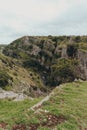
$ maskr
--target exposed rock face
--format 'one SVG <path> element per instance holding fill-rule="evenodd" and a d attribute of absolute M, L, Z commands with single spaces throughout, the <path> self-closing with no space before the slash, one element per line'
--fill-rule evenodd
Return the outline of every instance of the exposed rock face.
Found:
<path fill-rule="evenodd" d="M 22 82 L 18 82 L 20 83 L 16 85 L 12 85 L 14 86 L 13 91 L 19 93 L 23 93 L 25 95 L 33 97 L 38 97 L 46 94 L 44 92 L 43 90 L 42 92 L 38 86 L 33 86 L 23 81 L 20 81 Z"/>
<path fill-rule="evenodd" d="M 80 50 L 79 49 L 78 54 L 79 64 L 81 72 L 81 78 L 86 79 L 87 81 L 87 52 Z"/>
<path fill-rule="evenodd" d="M 63 47 L 62 50 L 61 57 L 64 58 L 68 58 L 67 51 L 67 47 Z"/>
<path fill-rule="evenodd" d="M 41 50 L 38 46 L 34 45 L 33 44 L 32 49 L 31 51 L 27 51 L 28 54 L 35 56 L 39 55 L 38 54 Z"/>
<path fill-rule="evenodd" d="M 21 101 L 29 97 L 27 97 L 27 96 L 22 93 L 16 93 L 12 91 L 6 91 L 0 88 L 0 99 L 10 99 L 14 101 Z"/>
<path fill-rule="evenodd" d="M 56 83 L 54 82 L 58 82 L 59 78 L 62 78 L 58 75 L 60 75 L 64 78 L 62 79 L 66 81 L 72 81 L 72 77 L 71 79 L 72 76 L 74 80 L 76 78 L 80 78 L 86 80 L 87 80 L 87 52 L 81 51 L 82 48 L 84 50 L 84 43 L 86 47 L 87 45 L 87 37 L 83 36 L 84 37 L 67 36 L 53 37 L 52 36 L 48 37 L 30 36 L 26 36 L 16 40 L 5 48 L 3 52 L 5 55 L 10 56 L 19 60 L 22 59 L 23 67 L 27 68 L 31 68 L 34 71 L 38 72 L 43 82 L 43 83 L 47 84 L 49 82 L 54 81 L 53 85 Z M 58 69 L 62 69 L 64 71 L 57 71 Z M 64 73 L 68 76 L 63 77 Z M 70 67 L 68 69 L 66 68 L 68 67 L 64 68 L 66 66 Z M 65 78 L 68 78 L 68 80 L 67 79 L 65 80 Z M 56 77 L 55 78 L 55 73 L 56 75 Z M 83 44 L 81 44 L 82 42 Z M 78 65 L 77 63 L 78 61 Z M 62 76 L 61 74 L 62 72 Z M 73 77 L 72 75 L 73 73 Z M 53 74 L 54 76 L 52 76 Z M 69 75 L 69 79 L 68 77 Z M 54 80 L 56 79 L 56 81 Z M 68 63 L 65 63 L 66 62 Z"/>
<path fill-rule="evenodd" d="M 81 79 L 86 80 L 87 80 L 87 52 L 83 50 L 79 50 L 78 48 L 77 56 L 76 57 L 79 62 L 79 66 L 77 67 L 80 67 L 76 69 L 79 71 L 80 77 Z M 62 48 L 61 58 L 62 57 L 63 58 L 67 58 L 68 59 L 69 58 L 67 54 L 67 47 L 66 47 Z"/>

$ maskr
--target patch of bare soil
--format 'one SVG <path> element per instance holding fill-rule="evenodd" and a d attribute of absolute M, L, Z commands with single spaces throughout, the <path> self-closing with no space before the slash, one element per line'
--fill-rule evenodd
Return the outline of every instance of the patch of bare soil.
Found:
<path fill-rule="evenodd" d="M 7 125 L 7 123 L 1 122 L 0 124 L 0 128 L 3 128 L 5 130 Z"/>
<path fill-rule="evenodd" d="M 42 126 L 50 128 L 52 128 L 61 123 L 65 122 L 66 118 L 65 117 L 61 115 L 62 116 L 56 116 L 52 114 L 48 113 L 50 114 L 45 115 L 45 117 L 46 121 L 44 123 L 43 119 L 40 118 L 39 121 L 40 119 L 40 123 L 36 124 L 31 124 L 26 126 L 24 125 L 17 125 L 13 126 L 12 130 L 36 130 L 40 127 Z"/>
<path fill-rule="evenodd" d="M 26 125 L 20 124 L 18 125 L 14 125 L 12 129 L 13 130 L 26 130 Z"/>
<path fill-rule="evenodd" d="M 37 130 L 37 129 L 39 126 L 39 124 L 32 124 L 25 126 L 27 125 L 20 124 L 18 125 L 14 125 L 12 129 L 13 130 Z"/>
<path fill-rule="evenodd" d="M 37 130 L 40 125 L 41 124 L 32 124 L 29 126 L 29 130 Z"/>
<path fill-rule="evenodd" d="M 83 128 L 82 126 L 79 126 L 79 129 L 82 130 L 87 130 L 87 128 Z"/>
<path fill-rule="evenodd" d="M 49 114 L 49 112 L 46 116 L 46 122 L 42 122 L 41 126 L 53 127 L 61 123 L 65 122 L 66 118 L 65 117 L 61 115 L 62 116 L 56 116 L 52 114 Z"/>

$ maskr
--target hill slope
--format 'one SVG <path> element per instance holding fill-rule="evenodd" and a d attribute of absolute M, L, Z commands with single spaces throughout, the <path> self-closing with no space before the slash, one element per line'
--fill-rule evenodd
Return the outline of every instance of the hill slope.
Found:
<path fill-rule="evenodd" d="M 9 100 L 0 101 L 0 123 L 1 121 L 0 126 L 8 128 L 10 130 L 13 128 L 13 130 L 19 129 L 28 130 L 81 130 L 86 130 L 87 128 L 87 82 L 78 81 L 78 82 L 69 83 L 61 85 L 61 86 L 54 89 L 52 94 L 51 95 L 49 100 L 48 101 L 44 101 L 42 105 L 38 106 L 32 110 L 30 108 L 36 103 L 40 101 L 40 102 L 44 99 L 36 99 L 32 101 L 28 100 L 17 103 L 19 102 L 17 102 L 7 101 Z M 21 117 L 22 114 L 22 119 Z M 16 109 L 15 107 L 16 105 Z"/>
<path fill-rule="evenodd" d="M 12 99 L 8 99 L 0 100 L 0 127 L 4 129 L 15 130 L 19 129 L 26 130 L 58 130 L 86 130 L 87 128 L 87 82 L 83 82 L 83 80 L 87 80 L 87 36 L 66 36 L 56 37 L 52 36 L 44 37 L 25 36 L 12 42 L 12 43 L 8 45 L 3 48 L 3 55 L 0 51 L 0 93 L 2 89 L 11 90 L 19 93 L 23 93 L 29 96 L 36 97 L 43 96 L 38 98 L 39 99 L 34 98 L 31 100 L 27 99 L 23 101 L 18 102 L 14 102 Z M 50 89 L 51 93 L 47 95 Z M 60 84 L 61 86 L 55 87 Z M 65 82 L 66 84 L 61 84 Z M 43 99 L 42 97 L 46 95 Z M 66 82 L 71 82 L 67 83 Z"/>
<path fill-rule="evenodd" d="M 86 81 L 87 77 L 87 36 L 58 36 L 60 37 L 54 36 L 43 37 L 31 36 L 26 36 L 21 38 L 20 38 L 12 42 L 10 45 L 6 46 L 3 52 L 5 55 L 21 60 L 22 66 L 27 69 L 31 68 L 31 69 L 37 73 L 38 72 L 45 85 L 49 86 L 53 86 L 52 87 L 64 82 L 70 82 L 75 80 L 75 78 L 80 78 Z"/>
<path fill-rule="evenodd" d="M 46 89 L 38 73 L 34 72 L 32 69 L 26 70 L 26 69 L 22 67 L 21 62 L 22 61 L 9 57 L 8 57 L 2 54 L 0 54 L 0 88 L 7 90 L 11 90 L 15 92 L 19 92 L 19 93 L 21 92 L 29 96 L 36 96 L 43 95 L 45 90 L 46 93 Z"/>

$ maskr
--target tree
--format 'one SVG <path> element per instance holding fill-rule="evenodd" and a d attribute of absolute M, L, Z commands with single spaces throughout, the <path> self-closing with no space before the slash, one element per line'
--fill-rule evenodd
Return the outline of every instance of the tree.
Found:
<path fill-rule="evenodd" d="M 67 47 L 67 52 L 68 56 L 73 58 L 76 57 L 77 52 L 78 48 L 78 44 L 72 43 L 74 44 L 68 44 Z"/>

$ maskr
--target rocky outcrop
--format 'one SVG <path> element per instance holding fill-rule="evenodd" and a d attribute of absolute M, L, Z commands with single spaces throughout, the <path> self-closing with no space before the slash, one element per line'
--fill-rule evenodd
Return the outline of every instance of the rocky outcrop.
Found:
<path fill-rule="evenodd" d="M 79 67 L 80 65 L 81 77 L 82 79 L 87 80 L 87 52 L 83 50 L 79 50 L 78 53 Z"/>
<path fill-rule="evenodd" d="M 64 58 L 68 58 L 67 51 L 67 47 L 66 46 L 62 48 L 61 57 Z"/>
<path fill-rule="evenodd" d="M 4 54 L 11 57 L 12 57 L 22 61 L 21 62 L 24 68 L 29 69 L 29 68 L 33 70 L 34 72 L 39 73 L 39 75 L 41 78 L 41 82 L 42 82 L 46 85 L 47 85 L 52 82 L 53 82 L 52 86 L 53 84 L 55 87 L 55 82 L 57 82 L 56 86 L 57 85 L 59 81 L 58 82 L 59 77 L 61 78 L 62 77 L 64 82 L 66 82 L 74 80 L 76 78 L 80 78 L 86 80 L 87 80 L 87 53 L 86 51 L 82 51 L 81 49 L 85 50 L 87 47 L 85 47 L 87 42 L 87 37 L 85 36 L 81 37 L 73 36 L 58 36 L 60 37 L 54 36 L 47 36 L 49 37 L 43 36 L 26 36 L 16 40 L 9 45 L 5 47 L 5 48 L 3 51 Z M 39 80 L 33 78 L 33 80 Z M 38 86 L 40 84 L 36 85 Z M 59 71 L 57 70 L 60 69 Z M 65 73 L 65 77 L 64 75 Z M 55 76 L 56 74 L 56 78 Z M 61 75 L 61 77 L 59 76 Z"/>
<path fill-rule="evenodd" d="M 29 97 L 27 96 L 22 93 L 16 93 L 12 91 L 6 91 L 0 88 L 0 99 L 7 99 L 15 101 L 21 101 L 27 98 Z"/>

